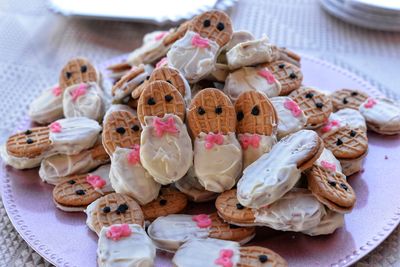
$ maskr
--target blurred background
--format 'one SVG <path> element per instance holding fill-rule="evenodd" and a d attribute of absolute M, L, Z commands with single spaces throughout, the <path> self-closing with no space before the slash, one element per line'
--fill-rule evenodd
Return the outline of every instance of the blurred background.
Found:
<path fill-rule="evenodd" d="M 177 20 L 191 17 L 198 11 L 215 7 L 226 9 L 231 16 L 236 30 L 249 30 L 257 37 L 266 34 L 273 43 L 329 61 L 353 72 L 367 80 L 389 97 L 399 100 L 400 88 L 400 1 L 396 0 L 249 0 L 207 0 L 199 1 L 171 0 L 167 1 L 147 0 L 143 1 L 131 0 L 51 0 L 0 0 L 0 98 L 3 102 L 0 106 L 0 136 L 7 136 L 25 114 L 30 101 L 43 89 L 57 82 L 60 67 L 70 58 L 79 55 L 85 56 L 97 64 L 118 55 L 129 52 L 141 44 L 143 35 L 148 32 L 159 29 L 168 29 Z M 40 256 L 33 252 L 14 230 L 7 217 L 0 200 L 0 266 L 44 266 L 48 265 Z M 400 266 L 400 232 L 398 228 L 384 243 L 371 254 L 356 266 Z"/>

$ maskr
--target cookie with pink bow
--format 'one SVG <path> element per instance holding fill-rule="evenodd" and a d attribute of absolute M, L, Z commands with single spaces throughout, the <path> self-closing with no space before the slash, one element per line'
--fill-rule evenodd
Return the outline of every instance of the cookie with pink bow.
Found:
<path fill-rule="evenodd" d="M 189 25 L 188 29 L 184 36 L 173 44 L 167 54 L 168 65 L 179 70 L 190 83 L 195 83 L 208 75 L 215 69 L 215 65 L 219 51 L 223 47 L 230 41 L 233 32 L 232 23 L 228 15 L 221 11 L 213 10 L 202 13 L 195 17 Z"/>
<path fill-rule="evenodd" d="M 236 117 L 237 121 L 236 128 L 236 132 L 243 151 L 243 168 L 245 168 L 255 161 L 262 155 L 269 152 L 274 144 L 276 143 L 276 131 L 278 118 L 274 107 L 271 102 L 265 94 L 255 91 L 247 91 L 240 94 L 235 104 Z"/>
<path fill-rule="evenodd" d="M 208 88 L 200 91 L 192 100 L 188 113 L 188 126 L 194 140 L 194 171 L 200 183 L 206 190 L 214 192 L 222 192 L 231 188 L 234 186 L 242 171 L 242 149 L 235 135 L 236 127 L 236 118 L 234 106 L 226 95 L 222 91 L 212 88 Z"/>
<path fill-rule="evenodd" d="M 137 111 L 139 119 L 142 124 L 143 130 L 140 143 L 140 159 L 142 164 L 145 168 L 154 178 L 158 182 L 165 185 L 172 183 L 182 178 L 186 173 L 192 164 L 193 154 L 192 143 L 184 121 L 186 109 L 184 99 L 177 89 L 170 83 L 163 81 L 154 81 L 147 85 L 140 97 Z"/>
<path fill-rule="evenodd" d="M 255 246 L 251 246 L 241 247 L 239 243 L 231 241 L 214 239 L 215 238 L 209 238 L 205 239 L 191 239 L 180 247 L 172 259 L 174 266 L 181 267 L 191 266 L 192 267 L 208 267 L 215 266 L 222 267 L 245 266 L 250 266 L 265 267 L 269 266 L 284 267 L 288 266 L 287 262 L 279 255 L 271 250 L 263 247 Z"/>
<path fill-rule="evenodd" d="M 93 82 L 101 85 L 101 77 L 100 72 L 98 72 L 94 65 L 87 59 L 82 57 L 78 57 L 69 60 L 64 66 L 60 72 L 59 81 L 59 85 L 63 92 L 69 86 L 78 84 L 83 83 Z"/>
<path fill-rule="evenodd" d="M 192 238 L 205 238 L 209 237 L 218 239 L 235 241 L 244 244 L 250 241 L 255 235 L 255 227 L 239 227 L 230 225 L 222 220 L 215 212 L 211 214 L 200 214 L 194 215 L 178 214 L 174 214 L 163 217 L 160 217 L 153 221 L 148 228 L 148 234 L 158 248 L 164 250 L 173 252 L 177 250 L 180 246 Z"/>

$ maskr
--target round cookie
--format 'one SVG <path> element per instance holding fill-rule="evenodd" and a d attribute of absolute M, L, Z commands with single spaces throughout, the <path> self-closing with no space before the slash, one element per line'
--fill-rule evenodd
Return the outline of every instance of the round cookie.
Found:
<path fill-rule="evenodd" d="M 91 82 L 99 82 L 99 75 L 96 69 L 87 59 L 83 58 L 74 58 L 69 60 L 66 65 L 62 69 L 59 78 L 59 85 L 63 90 L 72 85 L 77 84 Z"/>
<path fill-rule="evenodd" d="M 117 147 L 126 148 L 130 148 L 136 144 L 140 144 L 140 138 L 142 130 L 141 124 L 136 116 L 131 113 L 127 111 L 115 111 L 109 114 L 104 124 L 104 128 L 102 134 L 102 139 L 103 145 L 108 154 L 112 155 Z"/>
<path fill-rule="evenodd" d="M 308 128 L 315 128 L 319 126 L 325 122 L 329 117 L 332 111 L 332 104 L 330 98 L 321 92 L 313 88 L 309 87 L 301 87 L 293 91 L 289 96 L 291 98 L 296 102 L 303 111 L 308 118 L 306 124 Z"/>
<path fill-rule="evenodd" d="M 357 111 L 359 107 L 368 97 L 368 95 L 362 91 L 350 89 L 342 89 L 334 92 L 330 95 L 332 103 L 334 110 L 338 110 L 346 108 L 357 109 Z"/>
<path fill-rule="evenodd" d="M 255 91 L 247 91 L 240 94 L 235 104 L 236 117 L 237 121 L 236 128 L 236 132 L 244 134 L 244 133 L 257 134 L 269 136 L 273 135 L 276 131 L 277 122 L 278 118 L 274 107 L 266 95 L 262 93 Z"/>
<path fill-rule="evenodd" d="M 235 132 L 236 122 L 235 109 L 229 98 L 220 90 L 213 88 L 208 88 L 202 90 L 193 98 L 188 111 L 188 126 L 193 137 L 197 137 L 201 132 L 208 133 L 212 132 L 217 133 L 227 134 L 231 132 Z"/>
<path fill-rule="evenodd" d="M 10 155 L 17 157 L 22 157 L 33 158 L 40 155 L 51 148 L 51 142 L 49 138 L 49 127 L 33 127 L 35 128 L 28 129 L 24 132 L 18 133 L 10 136 L 7 141 L 6 145 L 7 151 Z"/>
<path fill-rule="evenodd" d="M 227 44 L 230 40 L 232 36 L 233 32 L 232 24 L 231 20 L 227 14 L 221 11 L 213 10 L 211 11 L 205 12 L 195 17 L 189 25 L 188 30 L 199 33 L 201 37 L 214 41 L 221 47 Z"/>
<path fill-rule="evenodd" d="M 240 248 L 240 257 L 239 266 L 258 266 L 262 267 L 267 266 L 282 267 L 287 267 L 288 265 L 285 259 L 284 259 L 278 254 L 271 250 L 264 247 L 256 246 L 247 246 Z"/>
<path fill-rule="evenodd" d="M 303 80 L 303 75 L 300 68 L 286 61 L 279 60 L 263 65 L 263 66 L 267 67 L 272 73 L 274 77 L 278 80 L 281 85 L 280 95 L 283 96 L 290 94 L 294 90 L 300 87 Z"/>
<path fill-rule="evenodd" d="M 139 99 L 137 110 L 139 120 L 143 126 L 145 122 L 144 117 L 147 116 L 155 116 L 162 117 L 166 114 L 174 114 L 181 118 L 182 121 L 184 121 L 185 115 L 185 105 L 183 97 L 175 87 L 169 83 L 165 81 L 155 81 L 148 84 L 144 89 Z"/>
<path fill-rule="evenodd" d="M 179 71 L 173 68 L 165 66 L 165 67 L 156 68 L 152 73 L 150 77 L 149 82 L 158 81 L 158 80 L 165 81 L 171 84 L 180 92 L 183 97 L 185 97 L 186 92 L 186 88 L 184 79 L 182 75 L 181 75 Z"/>

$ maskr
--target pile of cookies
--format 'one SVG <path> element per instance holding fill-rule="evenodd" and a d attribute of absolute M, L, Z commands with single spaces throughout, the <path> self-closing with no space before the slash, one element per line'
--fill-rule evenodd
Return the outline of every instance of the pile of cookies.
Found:
<path fill-rule="evenodd" d="M 11 135 L 1 150 L 1 156 L 6 163 L 18 169 L 40 167 L 39 174 L 43 181 L 55 185 L 52 198 L 59 209 L 69 212 L 86 212 L 87 226 L 99 236 L 97 255 L 99 266 L 153 266 L 157 249 L 175 253 L 172 262 L 178 267 L 197 266 L 287 266 L 286 260 L 267 248 L 244 245 L 255 236 L 255 226 L 269 227 L 276 230 L 301 232 L 310 236 L 330 234 L 344 225 L 344 214 L 351 212 L 356 202 L 356 195 L 346 177 L 360 171 L 368 150 L 367 129 L 385 135 L 400 134 L 400 105 L 386 98 L 373 98 L 358 90 L 342 89 L 330 94 L 302 84 L 303 77 L 299 55 L 273 44 L 265 36 L 259 39 L 244 31 L 234 31 L 229 17 L 221 11 L 207 11 L 169 31 L 148 33 L 144 38 L 142 46 L 131 53 L 125 61 L 108 67 L 115 82 L 112 88 L 103 90 L 100 74 L 86 58 L 71 59 L 61 70 L 59 84 L 44 91 L 30 106 L 29 114 L 33 122 L 44 125 Z M 197 202 L 210 202 L 210 213 L 184 214 L 190 201 L 195 211 Z"/>

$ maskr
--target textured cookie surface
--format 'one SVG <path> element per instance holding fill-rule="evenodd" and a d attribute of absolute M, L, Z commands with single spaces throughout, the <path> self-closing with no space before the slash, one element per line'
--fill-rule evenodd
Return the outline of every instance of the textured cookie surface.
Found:
<path fill-rule="evenodd" d="M 368 95 L 362 91 L 349 89 L 342 89 L 336 91 L 331 94 L 331 98 L 333 107 L 336 110 L 347 108 L 357 109 L 357 111 L 359 107 L 368 97 Z"/>
<path fill-rule="evenodd" d="M 136 68 L 130 69 L 130 71 L 128 73 L 121 77 L 121 78 L 117 83 L 113 85 L 112 90 L 112 96 L 115 96 L 117 90 L 127 91 L 131 91 L 138 85 L 135 83 L 128 83 L 139 75 L 145 72 L 144 66 L 143 65 Z"/>
<path fill-rule="evenodd" d="M 286 61 L 279 60 L 263 65 L 270 70 L 276 79 L 280 82 L 281 86 L 281 90 L 280 95 L 286 95 L 290 94 L 294 90 L 300 87 L 303 80 L 303 75 L 300 68 Z"/>
<path fill-rule="evenodd" d="M 8 153 L 13 156 L 18 157 L 22 157 L 33 158 L 40 155 L 51 148 L 51 142 L 49 138 L 49 127 L 34 127 L 23 132 L 12 135 L 8 138 L 6 146 Z"/>
<path fill-rule="evenodd" d="M 217 213 L 213 213 L 209 215 L 212 222 L 211 228 L 210 230 L 209 237 L 218 239 L 235 241 L 239 242 L 251 238 L 255 233 L 255 227 L 239 227 L 226 223 L 223 219 L 219 217 Z"/>
<path fill-rule="evenodd" d="M 67 62 L 61 71 L 59 78 L 59 84 L 62 89 L 66 89 L 67 87 L 75 84 L 91 82 L 98 82 L 99 76 L 95 68 L 87 59 L 83 58 L 74 58 Z"/>
<path fill-rule="evenodd" d="M 269 266 L 280 267 L 284 267 L 288 266 L 287 262 L 279 255 L 273 251 L 269 249 L 263 247 L 257 246 L 249 246 L 245 247 L 240 247 L 240 259 L 237 265 L 239 267 L 265 267 Z"/>
<path fill-rule="evenodd" d="M 252 210 L 241 205 L 238 200 L 236 194 L 237 193 L 236 188 L 232 190 L 226 191 L 220 195 L 217 199 L 215 204 L 218 212 L 219 216 L 229 223 L 240 224 L 240 225 L 253 224 L 255 220 L 254 214 Z"/>
<path fill-rule="evenodd" d="M 179 73 L 179 71 L 173 68 L 167 67 L 159 67 L 161 68 L 156 68 L 152 73 L 150 77 L 149 82 L 158 81 L 158 80 L 165 81 L 171 84 L 180 92 L 182 96 L 185 96 L 185 84 L 183 76 Z"/>

